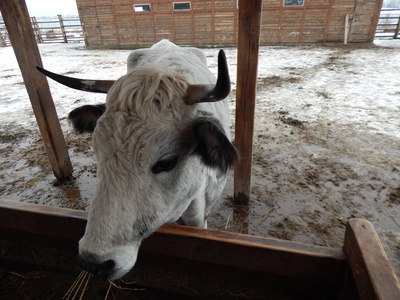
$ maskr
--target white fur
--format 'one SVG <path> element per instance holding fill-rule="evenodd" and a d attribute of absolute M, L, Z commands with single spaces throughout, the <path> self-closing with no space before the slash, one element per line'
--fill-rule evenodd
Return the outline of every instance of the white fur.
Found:
<path fill-rule="evenodd" d="M 113 260 L 116 264 L 114 271 L 109 277 L 113 279 L 121 277 L 134 266 L 138 250 L 141 240 L 166 223 L 175 222 L 180 218 L 185 224 L 202 227 L 206 227 L 206 218 L 225 185 L 226 175 L 217 169 L 205 166 L 199 157 L 182 152 L 189 150 L 182 148 L 181 137 L 194 118 L 197 110 L 207 111 L 220 121 L 229 140 L 229 117 L 227 104 L 223 101 L 215 103 L 204 103 L 197 105 L 187 105 L 182 101 L 188 84 L 215 84 L 216 78 L 207 68 L 206 59 L 200 50 L 193 48 L 182 48 L 164 40 L 147 49 L 142 49 L 132 52 L 128 59 L 128 73 L 114 84 L 107 96 L 107 110 L 99 120 L 93 135 L 93 146 L 98 166 L 98 184 L 96 194 L 90 206 L 88 222 L 84 236 L 80 242 L 80 254 L 91 253 L 100 261 Z M 179 155 L 180 159 L 177 166 L 170 171 L 153 174 L 150 169 L 156 162 L 172 155 Z"/>

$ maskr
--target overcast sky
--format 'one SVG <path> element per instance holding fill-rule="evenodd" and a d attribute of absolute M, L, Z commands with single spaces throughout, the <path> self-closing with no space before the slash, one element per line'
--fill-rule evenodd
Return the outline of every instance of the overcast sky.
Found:
<path fill-rule="evenodd" d="M 65 15 L 78 15 L 77 6 L 75 0 L 61 0 L 63 1 L 57 0 L 25 0 L 27 5 L 30 16 L 40 17 L 45 16 L 57 16 L 58 14 Z"/>

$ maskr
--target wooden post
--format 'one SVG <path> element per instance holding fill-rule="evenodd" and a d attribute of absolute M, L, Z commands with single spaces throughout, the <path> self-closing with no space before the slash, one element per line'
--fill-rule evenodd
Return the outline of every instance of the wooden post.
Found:
<path fill-rule="evenodd" d="M 65 43 L 68 43 L 67 37 L 65 29 L 62 18 L 62 15 L 58 15 L 58 18 L 60 23 L 60 27 L 62 32 L 63 38 Z"/>
<path fill-rule="evenodd" d="M 345 17 L 345 24 L 344 41 L 344 45 L 347 45 L 348 41 L 349 29 L 349 22 L 350 18 L 349 14 L 346 14 Z"/>
<path fill-rule="evenodd" d="M 37 42 L 39 43 L 43 43 L 43 38 L 40 31 L 38 23 L 36 17 L 31 17 L 31 21 L 34 29 L 34 33 L 36 37 Z"/>
<path fill-rule="evenodd" d="M 385 252 L 377 234 L 373 226 L 369 221 L 361 219 L 349 219 L 346 229 L 344 244 L 344 251 L 348 262 L 354 275 L 354 279 L 361 299 L 400 299 L 400 283 L 396 276 L 393 268 Z"/>
<path fill-rule="evenodd" d="M 239 0 L 239 26 L 238 49 L 237 76 L 236 109 L 235 145 L 240 155 L 240 160 L 235 166 L 234 171 L 235 175 L 234 180 L 234 198 L 235 204 L 247 205 L 250 199 L 251 187 L 252 154 L 253 144 L 254 120 L 257 77 L 260 32 L 262 5 L 262 0 Z"/>
<path fill-rule="evenodd" d="M 0 46 L 5 47 L 6 45 L 5 38 L 4 40 L 3 34 L 0 30 Z"/>
<path fill-rule="evenodd" d="M 397 25 L 395 30 L 394 37 L 392 38 L 397 39 L 400 31 L 400 17 L 399 17 Z"/>
<path fill-rule="evenodd" d="M 40 54 L 35 39 L 26 5 L 24 0 L 2 0 L 0 3 L 0 9 L 20 68 L 43 140 L 54 175 L 59 179 L 69 177 L 72 173 L 72 167 L 61 128 L 46 78 L 41 73 L 36 70 L 36 66 L 42 66 Z"/>

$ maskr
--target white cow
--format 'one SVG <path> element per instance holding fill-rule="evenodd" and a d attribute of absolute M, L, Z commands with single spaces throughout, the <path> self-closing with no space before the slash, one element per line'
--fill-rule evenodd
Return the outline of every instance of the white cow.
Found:
<path fill-rule="evenodd" d="M 106 105 L 84 106 L 73 110 L 69 117 L 78 132 L 93 131 L 93 148 L 97 161 L 98 184 L 96 194 L 91 204 L 85 233 L 79 244 L 79 261 L 82 268 L 109 279 L 120 278 L 134 266 L 141 241 L 164 224 L 174 222 L 192 226 L 206 227 L 208 214 L 224 188 L 228 171 L 237 159 L 237 153 L 230 141 L 228 108 L 224 98 L 230 93 L 230 81 L 224 51 L 220 51 L 218 61 L 218 82 L 207 67 L 205 55 L 198 49 L 179 47 L 164 39 L 150 48 L 136 50 L 128 56 L 128 73 L 115 82 L 82 80 L 62 76 L 40 69 L 46 75 L 71 87 L 96 92 L 108 92 Z"/>

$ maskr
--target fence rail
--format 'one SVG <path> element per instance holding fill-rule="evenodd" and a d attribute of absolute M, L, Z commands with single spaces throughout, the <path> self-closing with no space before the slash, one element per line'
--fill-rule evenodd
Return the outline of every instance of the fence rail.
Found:
<path fill-rule="evenodd" d="M 31 17 L 31 21 L 35 36 L 38 43 L 76 43 L 84 41 L 84 32 L 79 18 L 73 18 L 63 19 L 62 15 L 58 15 L 57 19 L 38 19 L 35 17 Z M 400 9 L 387 9 L 383 8 L 381 12 L 376 32 L 375 38 L 381 39 L 383 38 L 392 39 L 396 39 L 400 38 Z M 7 30 L 3 21 L 0 21 L 0 46 L 9 46 L 10 43 Z"/>
<path fill-rule="evenodd" d="M 38 19 L 35 17 L 31 17 L 31 21 L 33 30 L 36 38 L 37 43 L 76 43 L 84 41 L 84 35 L 82 26 L 79 18 L 70 18 L 64 19 L 62 15 L 58 15 L 58 18 L 52 19 Z M 7 30 L 3 21 L 0 21 L 0 46 L 9 46 L 10 43 Z"/>
<path fill-rule="evenodd" d="M 391 39 L 396 39 L 400 38 L 399 34 L 400 26 L 400 9 L 382 9 L 379 20 L 376 32 L 375 38 L 379 38 L 380 39 L 384 38 Z"/>

